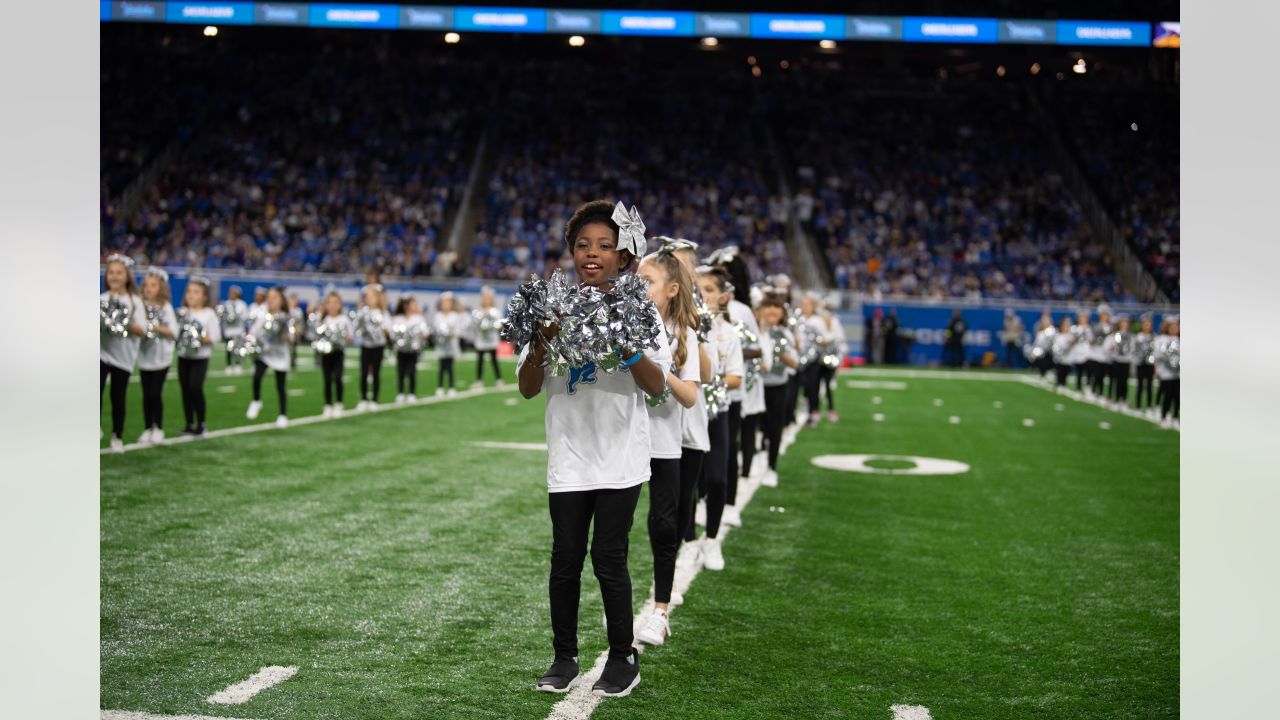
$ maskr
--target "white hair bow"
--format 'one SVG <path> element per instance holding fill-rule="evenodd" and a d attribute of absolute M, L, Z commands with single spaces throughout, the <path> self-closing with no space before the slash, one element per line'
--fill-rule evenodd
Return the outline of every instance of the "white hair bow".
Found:
<path fill-rule="evenodd" d="M 628 212 L 622 203 L 618 202 L 612 214 L 612 220 L 619 225 L 619 237 L 618 250 L 629 250 L 633 256 L 639 258 L 644 256 L 647 245 L 645 237 L 645 226 L 635 205 Z"/>

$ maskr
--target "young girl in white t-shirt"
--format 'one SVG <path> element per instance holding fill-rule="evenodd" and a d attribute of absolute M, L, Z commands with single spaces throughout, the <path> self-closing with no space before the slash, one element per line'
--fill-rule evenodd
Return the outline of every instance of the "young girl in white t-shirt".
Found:
<path fill-rule="evenodd" d="M 106 289 L 99 297 L 104 310 L 122 307 L 128 310 L 128 322 L 121 328 L 112 331 L 104 325 L 100 331 L 100 402 L 109 377 L 111 386 L 112 432 L 110 446 L 113 452 L 123 452 L 123 431 L 129 378 L 138 356 L 140 339 L 143 335 L 144 309 L 132 272 L 133 260 L 123 255 L 115 254 L 108 258 L 103 279 Z"/>
<path fill-rule="evenodd" d="M 761 480 L 761 486 L 776 487 L 778 481 L 776 469 L 779 455 L 782 432 L 792 414 L 789 410 L 788 383 L 798 363 L 794 334 L 786 327 L 786 304 L 780 295 L 766 294 L 760 302 L 757 313 L 761 330 L 762 362 L 762 382 L 764 386 L 766 407 L 764 426 L 764 434 L 767 445 L 768 469 Z"/>
<path fill-rule="evenodd" d="M 682 421 L 684 410 L 694 405 L 700 392 L 700 375 L 696 330 L 698 318 L 693 299 L 693 278 L 686 267 L 671 253 L 661 251 L 645 257 L 637 271 L 649 284 L 649 295 L 662 317 L 670 346 L 672 365 L 665 381 L 670 394 L 651 400 L 648 409 L 650 433 L 650 467 L 648 528 L 654 563 L 654 589 L 655 609 L 637 635 L 638 641 L 653 645 L 662 644 L 669 633 L 668 609 L 671 602 L 676 558 L 683 535 L 679 514 L 682 498 L 688 503 L 696 489 L 696 478 L 689 478 L 687 486 L 682 486 L 680 468 L 683 433 Z"/>
<path fill-rule="evenodd" d="M 705 569 L 715 571 L 722 570 L 725 565 L 718 536 L 729 491 L 729 407 L 724 405 L 713 416 L 709 409 L 708 430 L 710 448 L 704 461 L 702 473 L 706 489 L 706 536 L 701 547 Z M 708 339 L 716 376 L 730 392 L 741 388 L 744 371 L 744 362 L 741 344 L 737 331 L 728 321 L 725 304 L 729 298 L 727 274 L 723 269 L 703 266 L 698 271 L 698 287 L 713 315 L 713 327 Z M 736 476 L 732 480 L 736 491 Z"/>
<path fill-rule="evenodd" d="M 140 343 L 138 362 L 142 390 L 144 430 L 139 440 L 139 444 L 150 444 L 163 442 L 163 387 L 174 356 L 177 321 L 176 314 L 170 302 L 170 289 L 167 272 L 159 268 L 149 268 L 145 275 L 142 286 L 142 296 L 144 307 L 144 335 Z"/>
<path fill-rule="evenodd" d="M 184 435 L 201 435 L 205 433 L 206 406 L 204 385 L 207 374 L 212 345 L 221 341 L 219 318 L 211 303 L 210 280 L 202 276 L 194 276 L 189 279 L 184 296 L 183 309 L 185 314 L 200 324 L 202 330 L 200 346 L 194 349 L 180 349 L 178 353 L 178 378 L 183 401 L 185 421 Z"/>
<path fill-rule="evenodd" d="M 391 320 L 392 334 L 394 338 L 397 368 L 397 403 L 415 403 L 417 399 L 417 367 L 423 345 L 429 333 L 426 318 L 416 299 L 408 295 L 403 295 L 398 301 L 395 313 Z"/>
<path fill-rule="evenodd" d="M 457 300 L 452 292 L 446 291 L 440 295 L 437 307 L 437 311 L 432 324 L 432 331 L 435 337 L 437 358 L 439 362 L 436 395 L 456 395 L 456 385 L 454 364 L 461 351 L 460 340 L 463 328 L 463 314 L 459 311 Z M 445 379 L 448 375 L 447 385 Z"/>
<path fill-rule="evenodd" d="M 581 576 L 589 540 L 593 568 L 601 587 L 609 644 L 608 661 L 592 692 L 611 697 L 628 695 L 639 682 L 638 654 L 633 647 L 632 588 L 627 563 L 629 533 L 642 484 L 650 478 L 650 429 L 645 397 L 662 395 L 671 364 L 665 332 L 660 332 L 657 349 L 620 348 L 624 368 L 606 373 L 592 364 L 570 369 L 563 377 L 546 374 L 547 338 L 556 336 L 558 325 L 540 328 L 522 352 L 518 364 L 519 391 L 527 399 L 545 392 L 547 403 L 545 424 L 548 449 L 547 477 L 553 540 L 549 589 L 554 661 L 535 686 L 542 692 L 567 692 L 579 679 L 577 630 Z M 644 251 L 643 227 L 621 211 L 623 229 L 614 218 L 619 211 L 606 201 L 592 201 L 579 208 L 566 224 L 565 240 L 580 282 L 603 290 Z"/>
<path fill-rule="evenodd" d="M 289 322 L 287 302 L 282 287 L 273 287 L 268 290 L 263 311 L 256 318 L 249 333 L 259 341 L 262 350 L 255 362 L 253 382 L 253 398 L 246 416 L 250 419 L 256 419 L 263 406 L 261 399 L 261 388 L 264 375 L 270 370 L 274 373 L 278 404 L 277 427 L 284 428 L 288 426 L 287 406 L 287 377 L 291 364 L 290 350 L 292 343 L 292 326 Z"/>

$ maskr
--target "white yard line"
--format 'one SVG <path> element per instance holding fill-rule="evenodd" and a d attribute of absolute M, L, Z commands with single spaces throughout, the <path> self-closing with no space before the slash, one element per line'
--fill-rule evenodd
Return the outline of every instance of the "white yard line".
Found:
<path fill-rule="evenodd" d="M 601 652 L 592 668 L 582 675 L 578 684 L 562 699 L 553 706 L 546 720 L 587 720 L 602 699 L 592 692 L 592 687 L 602 672 L 608 657 L 608 649 Z M 695 543 L 684 543 L 677 556 L 672 594 L 687 595 L 690 586 L 703 567 L 702 557 Z M 760 486 L 760 475 L 739 481 L 738 507 L 744 510 Z M 633 628 L 649 616 L 656 605 L 652 592 L 633 620 Z M 778 454 L 783 454 L 794 441 L 801 425 L 797 424 L 784 431 Z M 723 523 L 717 535 L 723 541 L 733 529 Z M 644 653 L 646 646 L 636 641 L 634 645 L 640 653 Z M 668 616 L 674 615 L 677 606 L 671 605 L 668 609 Z"/>
<path fill-rule="evenodd" d="M 377 411 L 359 411 L 351 409 L 345 410 L 341 418 L 328 418 L 318 415 L 289 419 L 289 428 L 305 425 L 393 411 L 467 399 L 487 394 L 512 392 L 518 388 L 514 384 L 497 387 L 490 387 L 460 391 L 455 396 L 432 396 L 420 398 L 415 404 L 380 404 Z M 167 438 L 160 444 L 130 444 L 123 447 L 124 452 L 130 452 L 249 433 L 278 430 L 274 422 L 228 428 L 208 432 L 200 436 L 178 436 Z M 111 448 L 101 448 L 100 455 L 113 455 Z"/>
<path fill-rule="evenodd" d="M 224 705 L 237 704 L 243 704 L 247 702 L 260 692 L 292 677 L 297 671 L 298 667 L 268 666 L 262 668 L 256 673 L 242 682 L 230 686 L 206 699 L 207 703 Z"/>
<path fill-rule="evenodd" d="M 197 715 L 162 715 L 140 712 L 113 710 L 102 710 L 100 714 L 100 720 L 241 720 L 241 719 L 222 716 L 216 717 Z"/>
<path fill-rule="evenodd" d="M 893 714 L 893 720 L 933 720 L 932 716 L 927 707 L 916 705 L 894 705 L 890 708 Z"/>
<path fill-rule="evenodd" d="M 1160 427 L 1160 418 L 1152 417 L 1127 407 L 1118 410 L 1111 406 L 1093 399 L 1081 392 L 1067 387 L 1059 388 L 1044 383 L 1030 376 L 1022 376 L 1023 383 L 1073 400 L 1080 403 L 1091 405 L 1097 408 L 1138 420 L 1152 423 Z M 1178 432 L 1179 428 L 1170 428 Z"/>
<path fill-rule="evenodd" d="M 546 443 L 529 443 L 507 442 L 483 441 L 474 441 L 467 444 L 471 446 L 496 449 L 504 449 L 534 451 L 540 451 L 544 452 L 548 449 Z"/>

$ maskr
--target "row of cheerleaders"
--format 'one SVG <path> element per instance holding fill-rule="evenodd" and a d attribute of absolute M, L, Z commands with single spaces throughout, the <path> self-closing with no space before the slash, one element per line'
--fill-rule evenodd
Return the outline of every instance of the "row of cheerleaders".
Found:
<path fill-rule="evenodd" d="M 284 379 L 289 367 L 289 342 L 303 333 L 326 368 L 326 414 L 333 413 L 328 386 L 336 379 L 337 408 L 341 408 L 341 349 L 353 341 L 360 345 L 362 378 L 388 345 L 400 356 L 433 342 L 442 360 L 458 355 L 457 339 L 468 334 L 482 358 L 505 339 L 518 351 L 517 386 L 523 398 L 545 397 L 548 500 L 553 529 L 549 597 L 553 662 L 534 685 L 539 692 L 563 693 L 579 682 L 578 616 L 582 569 L 589 551 L 604 603 L 609 650 L 607 663 L 592 689 L 598 696 L 627 696 L 641 679 L 635 643 L 661 644 L 670 636 L 669 608 L 682 600 L 673 591 L 676 558 L 682 543 L 693 543 L 704 569 L 724 570 L 720 531 L 743 523 L 736 504 L 739 480 L 757 476 L 764 487 L 775 487 L 783 433 L 788 424 L 820 422 L 824 389 L 828 422 L 837 422 L 831 384 L 846 352 L 841 324 L 811 295 L 793 301 L 790 281 L 782 275 L 752 286 L 745 263 L 730 246 L 701 259 L 696 242 L 659 236 L 652 254 L 638 211 L 600 199 L 581 206 L 565 224 L 564 242 L 573 259 L 576 283 L 560 272 L 524 283 L 502 315 L 488 295 L 479 308 L 464 314 L 446 297 L 429 323 L 410 298 L 388 313 L 380 286 L 368 286 L 361 309 L 347 313 L 336 295 L 326 297 L 319 312 L 303 321 L 291 316 L 283 291 L 273 290 L 255 307 L 211 307 L 207 283 L 193 278 L 177 314 L 168 303 L 163 272 L 148 271 L 138 292 L 128 259 L 113 257 L 108 261 L 102 307 L 102 385 L 111 380 L 113 445 L 121 446 L 125 386 L 135 364 L 143 375 L 144 398 L 160 384 L 175 353 L 189 432 L 204 432 L 203 380 L 213 346 L 226 341 L 231 358 L 253 358 L 255 382 L 252 416 L 261 409 L 260 382 L 269 369 L 276 374 L 281 415 L 285 413 Z M 650 492 L 648 526 L 654 562 L 654 612 L 634 626 L 627 540 L 641 491 Z M 155 407 L 143 402 L 150 443 L 163 441 Z M 229 317 L 245 319 L 243 331 L 223 340 Z M 797 414 L 799 396 L 806 397 L 806 413 Z"/>

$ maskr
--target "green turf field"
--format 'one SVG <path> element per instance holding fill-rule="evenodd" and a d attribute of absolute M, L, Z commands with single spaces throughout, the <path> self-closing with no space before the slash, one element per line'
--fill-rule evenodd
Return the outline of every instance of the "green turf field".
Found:
<path fill-rule="evenodd" d="M 672 617 L 673 638 L 642 655 L 642 683 L 630 698 L 600 702 L 594 718 L 889 718 L 891 704 L 925 705 L 937 720 L 1049 718 L 1172 718 L 1178 715 L 1178 434 L 1018 382 L 854 375 L 840 377 L 840 423 L 803 431 L 781 462 L 779 488 L 760 488 L 725 545 L 726 571 L 701 573 Z M 545 718 L 559 697 L 533 693 L 532 684 L 551 659 L 545 592 L 551 529 L 546 509 L 544 453 L 468 446 L 467 441 L 540 442 L 544 403 L 509 392 L 101 458 L 101 705 L 104 709 L 253 718 Z M 966 462 L 969 472 L 945 476 L 872 475 L 821 469 L 809 463 L 817 455 L 857 453 L 922 456 Z M 205 698 L 269 665 L 297 666 L 297 675 L 237 706 L 209 705 Z M 605 645 L 598 591 L 588 568 L 585 574 L 580 636 L 585 670 Z M 637 610 L 649 593 L 651 570 L 643 495 L 632 538 L 631 564 Z M 905 389 L 847 387 L 854 380 L 905 382 Z M 224 418 L 243 422 L 243 394 Z M 474 379 L 465 362 L 458 377 Z"/>

